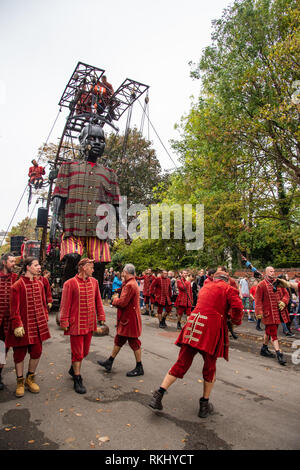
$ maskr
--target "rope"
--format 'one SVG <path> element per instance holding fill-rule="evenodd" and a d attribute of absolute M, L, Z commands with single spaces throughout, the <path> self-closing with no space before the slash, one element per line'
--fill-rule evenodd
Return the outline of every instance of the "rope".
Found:
<path fill-rule="evenodd" d="M 2 247 L 4 240 L 5 240 L 8 233 L 11 225 L 19 207 L 27 189 L 28 185 L 28 183 L 27 183 L 23 192 L 21 196 L 17 206 L 11 219 L 4 236 L 1 242 L 0 248 Z M 55 119 L 47 138 L 45 143 L 43 147 L 47 144 L 51 134 L 56 123 L 60 112 L 61 112 L 61 107 Z M 42 149 L 38 157 L 38 161 L 39 161 L 44 150 Z"/>
<path fill-rule="evenodd" d="M 146 110 L 145 109 L 145 113 L 148 119 L 148 124 L 149 122 L 151 126 L 159 140 L 161 144 L 165 150 L 170 159 L 174 165 L 174 166 L 176 169 L 178 168 L 176 164 L 169 153 L 159 136 L 151 121 L 149 117 L 149 113 L 148 115 Z M 142 108 L 143 109 L 142 105 L 141 105 L 140 101 L 138 101 L 140 105 Z"/>

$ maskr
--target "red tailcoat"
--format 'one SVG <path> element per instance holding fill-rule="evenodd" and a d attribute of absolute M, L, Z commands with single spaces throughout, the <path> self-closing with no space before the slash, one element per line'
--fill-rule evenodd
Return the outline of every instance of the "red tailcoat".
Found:
<path fill-rule="evenodd" d="M 143 293 L 144 296 L 150 296 L 150 290 L 152 282 L 157 278 L 152 274 L 151 275 L 147 275 L 136 277 L 137 280 L 144 280 Z"/>
<path fill-rule="evenodd" d="M 193 307 L 192 303 L 193 299 L 192 293 L 191 282 L 181 278 L 177 280 L 177 286 L 179 293 L 176 299 L 175 303 L 175 307 L 179 306 L 188 307 Z"/>
<path fill-rule="evenodd" d="M 11 287 L 17 279 L 17 273 L 12 273 L 4 274 L 3 271 L 0 271 L 0 327 L 3 323 L 4 332 L 6 336 L 9 324 L 10 300 L 10 296 L 11 290 L 10 292 Z"/>
<path fill-rule="evenodd" d="M 84 280 L 77 275 L 64 283 L 60 308 L 60 326 L 63 328 L 70 328 L 63 334 L 68 335 L 84 335 L 93 331 L 97 331 L 97 321 L 105 321 L 105 314 L 100 294 L 98 281 L 94 278 L 90 277 Z"/>
<path fill-rule="evenodd" d="M 152 282 L 150 290 L 150 295 L 154 295 L 155 297 L 155 302 L 160 305 L 170 305 L 172 304 L 171 299 L 172 294 L 171 289 L 171 283 L 169 278 L 165 279 L 161 277 L 158 277 Z"/>
<path fill-rule="evenodd" d="M 38 279 L 42 282 L 44 287 L 46 299 L 46 304 L 51 303 L 52 305 L 53 301 L 52 294 L 50 284 L 48 280 L 48 279 L 43 276 L 40 276 Z"/>
<path fill-rule="evenodd" d="M 241 324 L 243 313 L 243 305 L 239 295 L 238 290 L 232 287 L 222 280 L 216 280 L 205 284 L 201 289 L 199 293 L 196 307 L 188 318 L 175 343 L 180 346 L 183 344 L 187 344 L 194 348 L 205 352 L 216 357 L 222 357 L 228 360 L 228 354 L 229 346 L 227 322 L 229 309 L 231 311 L 231 319 L 233 323 L 237 325 Z"/>
<path fill-rule="evenodd" d="M 36 279 L 30 280 L 27 276 L 22 276 L 15 282 L 11 288 L 10 310 L 9 327 L 8 333 L 6 339 L 6 346 L 11 347 L 24 346 L 37 343 L 40 341 L 44 341 L 51 337 L 48 326 L 48 313 L 45 296 L 44 288 L 42 282 Z M 26 334 L 22 338 L 14 336 L 14 329 L 23 326 Z"/>
<path fill-rule="evenodd" d="M 281 324 L 280 313 L 285 324 L 289 321 L 289 317 L 288 312 L 286 307 L 279 313 L 278 302 L 283 301 L 287 307 L 289 300 L 289 295 L 288 291 L 284 288 L 278 287 L 276 292 L 273 291 L 272 284 L 265 279 L 257 285 L 255 296 L 255 315 L 262 315 L 262 320 L 265 325 L 276 324 Z"/>
<path fill-rule="evenodd" d="M 123 283 L 123 284 L 120 298 L 115 298 L 113 301 L 113 306 L 117 307 L 117 335 L 123 336 L 137 338 L 141 335 L 142 330 L 142 326 L 140 308 L 140 298 L 139 289 L 135 278 L 131 278 Z"/>

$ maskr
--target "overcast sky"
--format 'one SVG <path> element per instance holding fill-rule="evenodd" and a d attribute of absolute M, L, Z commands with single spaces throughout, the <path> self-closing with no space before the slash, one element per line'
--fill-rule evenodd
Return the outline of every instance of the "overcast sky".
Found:
<path fill-rule="evenodd" d="M 200 82 L 191 79 L 189 61 L 198 62 L 202 51 L 211 41 L 211 21 L 221 17 L 223 9 L 233 3 L 227 0 L 148 0 L 108 0 L 0 0 L 0 64 L 0 144 L 1 160 L 0 181 L 1 211 L 0 230 L 6 231 L 27 183 L 27 175 L 31 160 L 37 156 L 39 146 L 46 140 L 59 109 L 58 102 L 70 77 L 79 61 L 104 69 L 115 90 L 127 77 L 149 85 L 149 113 L 151 122 L 175 163 L 178 159 L 172 152 L 169 141 L 180 136 L 173 126 L 190 110 L 191 96 L 198 97 Z M 163 169 L 173 169 L 174 165 L 150 126 L 150 137 Z M 34 198 L 28 213 L 26 193 L 14 217 L 12 227 L 28 215 L 36 216 L 38 206 Z M 58 121 L 51 135 L 50 142 L 58 143 L 68 112 L 67 108 L 62 108 Z M 141 106 L 136 102 L 133 109 L 132 124 L 140 128 L 141 120 Z M 118 124 L 122 132 L 126 123 L 127 115 L 123 115 Z M 148 126 L 145 121 L 144 134 L 148 139 Z"/>

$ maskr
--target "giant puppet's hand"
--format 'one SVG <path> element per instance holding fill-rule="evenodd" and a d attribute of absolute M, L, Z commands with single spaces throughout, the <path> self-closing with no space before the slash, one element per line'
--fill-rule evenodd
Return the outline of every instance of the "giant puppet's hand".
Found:
<path fill-rule="evenodd" d="M 58 230 L 62 231 L 62 225 L 60 221 L 59 220 L 59 216 L 64 206 L 65 202 L 65 200 L 58 196 L 53 197 L 52 210 L 52 218 L 51 222 L 49 238 L 51 243 L 56 239 L 56 230 Z"/>

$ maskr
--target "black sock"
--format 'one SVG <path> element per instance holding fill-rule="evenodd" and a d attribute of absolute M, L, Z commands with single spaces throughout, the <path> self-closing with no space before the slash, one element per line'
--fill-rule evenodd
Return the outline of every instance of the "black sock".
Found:
<path fill-rule="evenodd" d="M 202 402 L 208 402 L 209 401 L 208 397 L 207 399 L 203 397 L 201 397 L 200 400 Z"/>
<path fill-rule="evenodd" d="M 23 374 L 22 376 L 17 376 L 17 379 L 19 379 L 23 378 Z"/>
<path fill-rule="evenodd" d="M 28 377 L 30 375 L 34 375 L 34 372 L 32 372 L 28 371 L 26 377 Z"/>
<path fill-rule="evenodd" d="M 165 389 L 161 387 L 160 387 L 158 391 L 162 394 L 164 394 L 166 391 L 166 389 Z"/>

